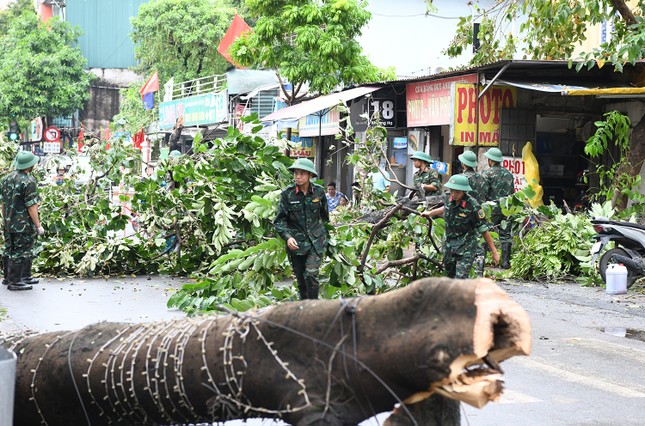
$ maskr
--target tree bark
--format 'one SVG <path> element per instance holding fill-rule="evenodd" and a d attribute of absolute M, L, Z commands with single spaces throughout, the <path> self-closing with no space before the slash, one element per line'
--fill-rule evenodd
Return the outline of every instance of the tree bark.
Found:
<path fill-rule="evenodd" d="M 354 425 L 399 403 L 393 418 L 405 423 L 388 424 L 458 424 L 459 400 L 481 407 L 501 394 L 502 373 L 498 363 L 510 357 L 530 353 L 531 337 L 528 314 L 489 279 L 459 280 L 436 278 L 416 281 L 408 287 L 382 295 L 343 300 L 289 302 L 252 312 L 145 324 L 98 323 L 76 331 L 48 333 L 6 340 L 18 355 L 14 418 L 17 425 L 102 425 L 113 424 L 144 425 L 210 422 L 256 417 L 281 418 L 294 425 Z"/>

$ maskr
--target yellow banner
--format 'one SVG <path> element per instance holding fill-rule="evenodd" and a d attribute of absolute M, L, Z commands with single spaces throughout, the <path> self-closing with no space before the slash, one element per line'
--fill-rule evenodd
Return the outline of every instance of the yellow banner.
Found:
<path fill-rule="evenodd" d="M 474 84 L 455 83 L 453 91 L 453 101 L 454 107 L 451 128 L 451 140 L 454 145 L 471 146 L 478 144 L 482 146 L 498 146 L 500 137 L 500 125 L 502 109 L 517 108 L 517 93 L 515 87 L 501 86 L 491 86 L 477 102 L 477 90 Z M 477 128 L 476 118 L 478 113 L 479 128 Z M 478 110 L 475 109 L 478 104 Z"/>

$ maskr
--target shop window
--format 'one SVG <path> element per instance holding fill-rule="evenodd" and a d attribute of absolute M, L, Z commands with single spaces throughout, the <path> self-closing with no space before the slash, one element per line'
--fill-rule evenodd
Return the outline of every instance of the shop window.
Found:
<path fill-rule="evenodd" d="M 530 110 L 514 109 L 503 109 L 501 114 L 500 133 L 500 148 L 504 155 L 515 157 L 521 157 L 522 149 L 527 141 L 535 141 L 536 121 L 536 113 Z"/>

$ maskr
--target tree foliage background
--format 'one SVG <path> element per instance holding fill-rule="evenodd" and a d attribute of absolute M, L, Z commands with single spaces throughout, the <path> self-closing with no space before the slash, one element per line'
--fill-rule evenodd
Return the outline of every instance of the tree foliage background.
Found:
<path fill-rule="evenodd" d="M 89 97 L 89 86 L 92 76 L 84 71 L 86 61 L 78 48 L 73 46 L 80 34 L 79 30 L 56 18 L 51 19 L 45 23 L 40 22 L 34 10 L 32 2 L 22 1 L 13 5 L 6 11 L 0 13 L 0 117 L 8 119 L 17 119 L 30 120 L 35 117 L 67 115 L 82 107 Z"/>
<path fill-rule="evenodd" d="M 238 39 L 231 47 L 231 56 L 242 65 L 257 68 L 274 69 L 281 80 L 284 95 L 290 105 L 304 94 L 304 85 L 308 84 L 310 92 L 328 93 L 340 84 L 346 85 L 394 78 L 393 70 L 381 70 L 370 63 L 356 39 L 372 15 L 366 10 L 367 2 L 362 0 L 287 0 L 247 0 L 246 4 L 253 19 L 258 19 L 252 33 Z M 292 84 L 292 91 L 287 91 L 285 86 L 287 82 Z"/>
<path fill-rule="evenodd" d="M 492 1 L 487 8 L 475 3 L 473 14 L 460 18 L 454 38 L 446 50 L 449 56 L 457 56 L 473 45 L 473 22 L 480 22 L 479 38 L 480 47 L 471 60 L 471 65 L 481 65 L 490 62 L 518 57 L 530 59 L 569 60 L 571 65 L 576 60 L 576 69 L 609 66 L 621 73 L 625 64 L 635 64 L 645 57 L 645 1 L 641 0 L 583 0 L 579 1 L 559 0 L 548 1 L 530 0 L 520 2 L 513 0 Z M 615 172 L 616 186 L 626 186 L 622 182 L 641 183 L 638 177 L 645 158 L 645 121 L 642 117 L 635 125 L 629 138 L 629 146 Z M 606 41 L 588 51 L 577 55 L 576 51 L 595 29 L 596 25 L 606 24 L 609 29 Z M 615 207 L 619 210 L 627 209 L 630 193 L 635 193 L 633 184 L 613 199 Z M 642 85 L 642 81 L 632 81 L 636 85 Z M 519 32 L 513 31 L 519 22 Z M 431 6 L 432 1 L 425 1 Z"/>
<path fill-rule="evenodd" d="M 224 73 L 229 64 L 217 51 L 219 42 L 227 30 L 234 15 L 234 10 L 228 1 L 222 0 L 153 0 L 140 6 L 137 17 L 130 18 L 133 28 L 131 36 L 135 44 L 135 55 L 139 62 L 138 71 L 146 73 L 154 69 L 158 70 L 161 81 L 167 81 L 173 76 L 176 82 L 186 81 L 202 77 Z"/>
<path fill-rule="evenodd" d="M 645 50 L 645 24 L 643 20 L 644 1 L 606 0 L 602 1 L 592 0 L 573 1 L 561 0 L 550 1 L 532 0 L 519 2 L 511 0 L 495 1 L 490 7 L 483 7 L 475 4 L 475 13 L 461 18 L 457 27 L 456 35 L 446 52 L 451 56 L 457 56 L 465 49 L 472 46 L 474 21 L 480 23 L 479 35 L 481 47 L 470 62 L 474 65 L 482 64 L 497 60 L 511 59 L 518 53 L 527 59 L 574 59 L 575 48 L 588 38 L 593 25 L 608 23 L 608 27 L 613 29 L 605 42 L 588 52 L 583 52 L 581 56 L 583 66 L 603 65 L 606 61 L 610 63 L 620 72 L 624 63 L 634 63 L 643 57 Z M 513 32 L 513 28 L 518 28 L 519 32 Z"/>

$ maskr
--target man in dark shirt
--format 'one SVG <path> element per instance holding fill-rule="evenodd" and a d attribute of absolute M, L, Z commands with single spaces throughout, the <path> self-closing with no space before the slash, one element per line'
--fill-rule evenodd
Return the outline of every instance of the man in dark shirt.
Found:
<path fill-rule="evenodd" d="M 444 265 L 447 277 L 465 279 L 469 278 L 471 269 L 478 250 L 479 236 L 483 236 L 491 251 L 494 265 L 499 262 L 499 256 L 489 232 L 484 213 L 476 199 L 468 194 L 472 189 L 466 176 L 462 175 L 453 175 L 445 186 L 451 191 L 445 198 L 444 206 L 421 213 L 425 217 L 430 218 L 443 215 L 445 220 Z"/>
<path fill-rule="evenodd" d="M 504 216 L 501 207 L 500 200 L 513 194 L 514 192 L 514 178 L 510 171 L 500 165 L 503 160 L 502 151 L 498 148 L 491 148 L 484 154 L 488 159 L 489 168 L 484 170 L 482 174 L 487 183 L 488 191 L 487 189 L 486 201 L 491 201 L 495 203 L 491 216 L 492 223 L 497 227 L 502 250 L 502 256 L 501 267 L 504 269 L 509 269 L 512 243 L 512 222 L 510 217 Z"/>
<path fill-rule="evenodd" d="M 310 182 L 311 178 L 318 176 L 313 163 L 307 159 L 297 159 L 289 169 L 293 170 L 295 183 L 284 190 L 280 198 L 277 215 L 274 221 L 274 225 L 277 232 L 286 242 L 288 255 L 295 274 L 301 300 L 318 298 L 319 286 L 318 275 L 320 266 L 327 247 L 328 234 L 324 224 L 329 221 L 329 214 L 325 189 L 321 186 Z"/>
<path fill-rule="evenodd" d="M 9 290 L 27 290 L 32 289 L 31 283 L 35 283 L 31 275 L 31 267 L 33 257 L 32 250 L 35 240 L 35 234 L 44 235 L 44 229 L 40 224 L 38 208 L 40 201 L 37 190 L 37 184 L 35 179 L 30 173 L 39 158 L 30 152 L 22 151 L 17 154 L 14 164 L 16 170 L 12 171 L 0 181 L 0 191 L 4 224 L 5 246 L 5 252 L 3 260 L 6 265 L 5 270 L 6 283 Z"/>

